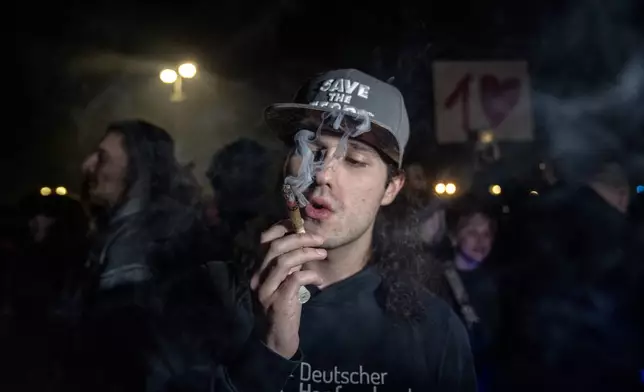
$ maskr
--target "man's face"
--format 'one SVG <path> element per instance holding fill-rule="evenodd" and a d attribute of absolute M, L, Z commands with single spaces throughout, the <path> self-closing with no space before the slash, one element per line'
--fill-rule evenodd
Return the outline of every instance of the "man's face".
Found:
<path fill-rule="evenodd" d="M 110 207 L 115 205 L 121 198 L 125 190 L 126 185 L 125 181 L 128 163 L 128 158 L 124 148 L 121 134 L 111 132 L 106 135 L 100 143 L 96 150 L 88 156 L 82 165 L 82 170 L 84 177 L 85 185 L 91 202 L 100 206 Z"/>
<path fill-rule="evenodd" d="M 466 219 L 466 223 L 458 230 L 456 241 L 459 248 L 465 255 L 479 262 L 483 261 L 489 254 L 491 250 L 494 236 L 489 218 L 482 214 L 478 213 Z"/>
<path fill-rule="evenodd" d="M 30 219 L 28 223 L 32 237 L 35 243 L 40 243 L 42 242 L 48 237 L 51 226 L 55 223 L 56 219 L 45 214 L 37 214 Z"/>
<path fill-rule="evenodd" d="M 325 153 L 325 168 L 317 174 L 315 181 L 310 190 L 305 194 L 310 202 L 303 211 L 306 231 L 326 237 L 325 248 L 332 249 L 352 242 L 365 236 L 371 236 L 374 222 L 380 207 L 392 203 L 404 183 L 404 176 L 396 176 L 387 184 L 387 166 L 378 153 L 370 146 L 351 139 L 344 159 L 332 159 L 340 139 L 336 136 L 323 134 L 319 139 L 311 143 L 310 147 L 315 152 Z M 287 175 L 297 175 L 302 158 L 292 153 L 286 165 Z"/>

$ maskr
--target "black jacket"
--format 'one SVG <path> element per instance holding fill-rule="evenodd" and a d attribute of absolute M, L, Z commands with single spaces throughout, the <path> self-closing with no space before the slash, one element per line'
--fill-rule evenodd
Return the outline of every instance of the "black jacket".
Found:
<path fill-rule="evenodd" d="M 148 235 L 159 231 L 124 230 L 108 248 L 105 258 L 106 266 L 137 263 L 150 271 L 142 275 L 115 274 L 115 280 L 101 272 L 98 292 L 90 298 L 76 340 L 79 354 L 72 368 L 71 390 L 118 391 L 185 391 L 268 392 L 311 390 L 378 391 L 475 391 L 474 369 L 466 332 L 456 315 L 441 301 L 427 294 L 424 300 L 426 308 L 425 317 L 417 322 L 400 320 L 384 312 L 380 299 L 381 278 L 374 269 L 368 268 L 352 277 L 315 293 L 304 307 L 300 331 L 302 355 L 295 360 L 287 360 L 267 348 L 254 331 L 256 325 L 250 293 L 235 265 L 220 262 L 196 263 L 188 238 L 194 238 L 190 230 L 172 230 L 171 235 Z M 176 228 L 177 219 L 170 222 L 153 220 L 153 225 L 143 225 L 149 229 Z"/>
<path fill-rule="evenodd" d="M 605 390 L 607 384 L 619 391 L 641 390 L 637 374 L 642 367 L 643 340 L 641 319 L 642 299 L 641 290 L 642 274 L 641 251 L 637 249 L 643 241 L 636 238 L 624 215 L 604 201 L 595 191 L 588 187 L 573 189 L 561 187 L 546 195 L 524 220 L 527 233 L 513 263 L 523 268 L 513 272 L 512 280 L 508 279 L 503 297 L 507 300 L 504 340 L 505 383 L 512 390 L 534 391 L 541 390 L 557 391 L 570 390 L 570 384 L 587 391 Z"/>
<path fill-rule="evenodd" d="M 64 384 L 64 390 L 126 391 L 163 390 L 197 369 L 212 364 L 221 340 L 226 342 L 226 316 L 220 301 L 223 297 L 218 293 L 204 265 L 209 256 L 208 250 L 203 244 L 207 239 L 207 233 L 191 210 L 174 205 L 163 205 L 153 209 L 140 209 L 130 203 L 115 217 L 106 231 L 98 239 L 88 261 L 85 279 L 73 296 L 63 303 L 60 312 L 71 328 Z"/>

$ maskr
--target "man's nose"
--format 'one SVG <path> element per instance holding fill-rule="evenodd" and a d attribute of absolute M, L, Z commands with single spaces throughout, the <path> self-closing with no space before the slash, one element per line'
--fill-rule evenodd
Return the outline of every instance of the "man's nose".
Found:
<path fill-rule="evenodd" d="M 82 173 L 86 173 L 91 172 L 93 171 L 96 165 L 98 158 L 97 154 L 96 153 L 92 153 L 87 157 L 83 163 L 82 162 L 81 169 Z"/>
<path fill-rule="evenodd" d="M 325 152 L 323 159 L 323 165 L 319 172 L 316 173 L 315 178 L 315 183 L 318 185 L 329 185 L 337 166 L 341 163 L 340 160 L 334 157 L 335 149 L 330 149 Z"/>
<path fill-rule="evenodd" d="M 325 164 L 322 168 L 315 176 L 315 183 L 318 185 L 324 185 L 328 184 L 331 178 L 330 168 Z"/>

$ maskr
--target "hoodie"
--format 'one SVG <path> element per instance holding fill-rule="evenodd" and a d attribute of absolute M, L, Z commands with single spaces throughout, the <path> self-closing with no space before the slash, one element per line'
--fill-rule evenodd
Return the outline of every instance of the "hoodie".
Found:
<path fill-rule="evenodd" d="M 428 293 L 424 299 L 426 311 L 423 318 L 417 321 L 399 319 L 385 312 L 380 302 L 381 277 L 373 267 L 368 267 L 351 277 L 320 290 L 310 286 L 311 298 L 303 307 L 300 329 L 300 353 L 292 360 L 287 360 L 272 352 L 251 335 L 237 360 L 227 368 L 228 378 L 239 392 L 263 391 L 288 392 L 367 391 L 371 392 L 458 391 L 476 391 L 474 367 L 466 330 L 448 305 Z"/>

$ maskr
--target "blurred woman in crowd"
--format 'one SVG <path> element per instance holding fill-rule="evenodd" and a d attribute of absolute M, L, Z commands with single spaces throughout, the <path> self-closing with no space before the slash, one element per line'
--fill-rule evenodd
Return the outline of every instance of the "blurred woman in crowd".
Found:
<path fill-rule="evenodd" d="M 470 196 L 465 196 L 455 202 L 447 211 L 446 216 L 449 242 L 451 246 L 450 256 L 444 264 L 444 275 L 450 302 L 469 330 L 472 349 L 474 353 L 479 380 L 479 386 L 483 391 L 489 383 L 488 379 L 491 366 L 494 362 L 494 349 L 499 321 L 498 283 L 490 259 L 497 228 L 497 221 L 494 215 L 486 205 Z"/>
<path fill-rule="evenodd" d="M 496 221 L 492 214 L 485 209 L 480 203 L 471 199 L 466 199 L 459 202 L 447 215 L 450 238 L 451 242 L 454 247 L 454 263 L 456 268 L 460 271 L 472 271 L 480 267 L 487 259 L 491 252 L 496 232 Z"/>

